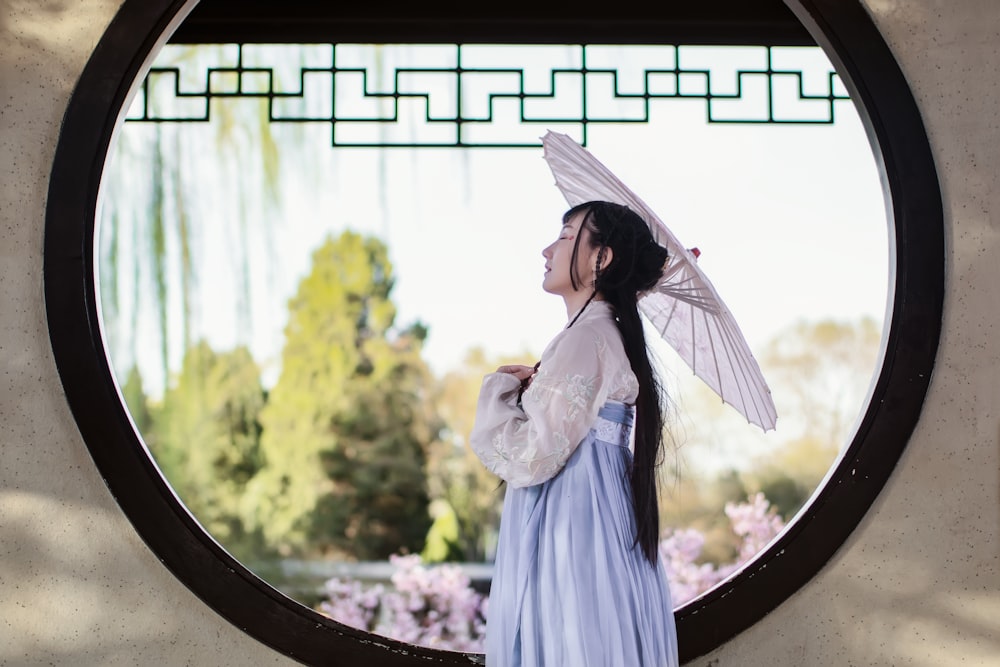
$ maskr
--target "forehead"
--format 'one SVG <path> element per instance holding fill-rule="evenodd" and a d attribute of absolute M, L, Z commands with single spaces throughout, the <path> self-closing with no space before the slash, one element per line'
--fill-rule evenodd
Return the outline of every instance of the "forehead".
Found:
<path fill-rule="evenodd" d="M 563 224 L 563 228 L 567 228 L 578 229 L 587 213 L 586 211 L 579 211 L 573 215 L 569 218 L 565 220 Z"/>

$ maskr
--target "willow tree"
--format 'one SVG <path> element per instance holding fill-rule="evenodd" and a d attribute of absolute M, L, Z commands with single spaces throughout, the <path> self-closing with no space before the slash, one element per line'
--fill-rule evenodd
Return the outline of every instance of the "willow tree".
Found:
<path fill-rule="evenodd" d="M 260 530 L 269 544 L 285 554 L 334 554 L 362 559 L 383 558 L 399 550 L 419 551 L 429 525 L 425 469 L 426 451 L 439 430 L 430 408 L 430 376 L 420 355 L 426 331 L 419 324 L 401 329 L 394 326 L 396 309 L 390 298 L 394 278 L 386 247 L 381 241 L 349 231 L 325 241 L 313 254 L 311 268 L 290 300 L 280 374 L 262 414 L 264 467 L 248 484 L 244 507 L 245 520 Z"/>
<path fill-rule="evenodd" d="M 268 225 L 281 201 L 280 178 L 282 153 L 294 148 L 278 145 L 269 119 L 266 97 L 212 105 L 210 122 L 125 122 L 111 148 L 103 179 L 98 221 L 100 294 L 106 334 L 116 367 L 126 369 L 141 361 L 158 375 L 151 393 L 161 394 L 170 371 L 194 342 L 205 333 L 199 314 L 199 288 L 210 266 L 226 261 L 238 287 L 231 300 L 239 330 L 249 331 L 251 248 L 254 237 L 270 233 Z M 153 67 L 178 69 L 181 78 L 206 76 L 205 68 L 227 61 L 226 45 L 171 45 L 162 50 Z M 173 78 L 158 73 L 150 78 L 149 101 L 139 97 L 134 104 L 148 102 L 155 115 L 169 118 L 178 112 L 171 107 Z M 217 247 L 206 241 L 206 231 L 222 227 L 229 231 L 225 248 Z M 151 350 L 156 350 L 156 367 L 149 362 Z"/>

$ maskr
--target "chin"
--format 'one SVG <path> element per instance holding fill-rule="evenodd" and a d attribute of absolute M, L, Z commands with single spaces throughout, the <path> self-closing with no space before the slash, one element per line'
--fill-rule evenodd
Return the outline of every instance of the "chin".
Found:
<path fill-rule="evenodd" d="M 543 278 L 542 287 L 543 291 L 552 294 L 558 294 L 558 290 L 553 289 Z"/>

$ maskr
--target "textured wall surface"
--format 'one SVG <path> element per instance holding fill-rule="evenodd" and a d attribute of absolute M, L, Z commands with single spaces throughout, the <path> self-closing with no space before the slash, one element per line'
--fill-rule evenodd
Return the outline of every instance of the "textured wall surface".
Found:
<path fill-rule="evenodd" d="M 837 555 L 811 583 L 752 628 L 694 665 L 1000 665 L 1000 301 L 1000 187 L 1000 76 L 1000 6 L 992 0 L 867 0 L 866 4 L 900 62 L 924 116 L 941 181 L 945 211 L 947 289 L 941 347 L 923 415 L 895 473 L 861 525 Z M 0 425 L 0 664 L 190 664 L 205 665 L 288 664 L 286 660 L 225 622 L 172 577 L 136 535 L 98 475 L 67 406 L 49 345 L 42 290 L 42 242 L 48 180 L 65 105 L 86 60 L 118 5 L 116 0 L 0 0 Z"/>

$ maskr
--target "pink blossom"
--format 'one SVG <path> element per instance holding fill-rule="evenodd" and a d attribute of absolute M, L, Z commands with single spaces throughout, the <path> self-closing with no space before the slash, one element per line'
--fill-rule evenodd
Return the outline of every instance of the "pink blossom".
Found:
<path fill-rule="evenodd" d="M 757 493 L 745 503 L 727 503 L 724 510 L 731 523 L 733 533 L 741 539 L 737 561 L 716 565 L 709 563 L 698 563 L 704 543 L 704 536 L 695 529 L 677 529 L 666 534 L 659 546 L 659 552 L 665 566 L 674 604 L 679 606 L 695 598 L 729 577 L 758 553 L 784 529 L 784 522 L 773 510 L 762 493 Z"/>

